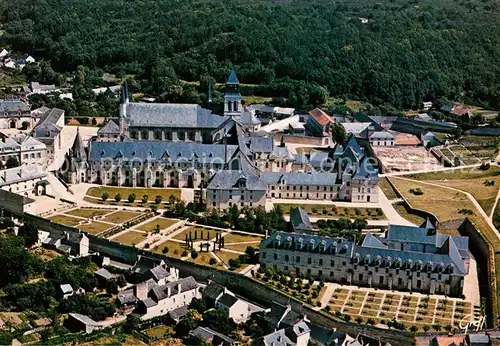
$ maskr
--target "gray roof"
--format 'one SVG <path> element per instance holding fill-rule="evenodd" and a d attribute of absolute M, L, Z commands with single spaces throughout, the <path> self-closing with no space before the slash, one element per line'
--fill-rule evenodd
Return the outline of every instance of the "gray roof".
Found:
<path fill-rule="evenodd" d="M 41 124 L 55 124 L 64 114 L 64 110 L 56 108 L 53 108 L 45 113 L 41 122 Z"/>
<path fill-rule="evenodd" d="M 106 124 L 99 128 L 100 129 L 96 132 L 99 134 L 119 134 L 120 132 L 120 127 L 117 122 L 116 123 L 114 119 L 111 119 L 107 121 Z"/>
<path fill-rule="evenodd" d="M 198 327 L 188 333 L 192 336 L 197 337 L 205 341 L 213 340 L 213 344 L 221 345 L 231 345 L 236 344 L 236 340 L 233 339 L 225 335 L 215 331 L 207 327 L 198 326 Z M 219 340 L 216 341 L 217 337 Z"/>
<path fill-rule="evenodd" d="M 372 160 L 372 159 L 367 156 L 364 156 L 362 160 L 359 163 L 356 168 L 356 171 L 353 177 L 355 179 L 360 179 L 379 180 L 378 169 L 373 165 Z"/>
<path fill-rule="evenodd" d="M 203 292 L 203 296 L 207 297 L 210 299 L 215 300 L 218 296 L 224 292 L 224 287 L 221 285 L 217 283 L 212 281 L 204 288 Z"/>
<path fill-rule="evenodd" d="M 108 270 L 104 268 L 101 268 L 95 272 L 95 275 L 99 276 L 107 280 L 110 280 L 114 278 L 114 275 L 108 271 Z"/>
<path fill-rule="evenodd" d="M 263 345 L 268 346 L 294 346 L 297 344 L 286 335 L 285 329 L 279 329 L 272 333 L 267 335 L 263 336 L 262 343 Z"/>
<path fill-rule="evenodd" d="M 69 284 L 61 284 L 60 286 L 61 292 L 65 294 L 73 292 L 73 289 L 71 285 Z"/>
<path fill-rule="evenodd" d="M 260 120 L 255 116 L 254 112 L 247 110 L 245 110 L 241 115 L 235 119 L 241 124 L 244 125 L 256 125 L 261 124 L 261 120 Z"/>
<path fill-rule="evenodd" d="M 481 345 L 481 344 L 485 345 L 489 345 L 490 341 L 490 339 L 489 335 L 483 334 L 467 334 L 468 338 L 472 345 L 473 342 L 473 345 Z"/>
<path fill-rule="evenodd" d="M 29 112 L 30 110 L 30 106 L 24 102 L 20 100 L 0 100 L 0 117 L 4 116 L 4 113 L 23 112 Z"/>
<path fill-rule="evenodd" d="M 228 117 L 220 116 L 207 109 L 195 104 L 169 104 L 147 103 L 128 103 L 126 107 L 126 114 L 128 123 L 130 127 L 161 127 L 190 128 L 196 129 L 205 128 L 213 129 L 217 128 L 230 118 Z"/>
<path fill-rule="evenodd" d="M 238 298 L 237 298 L 233 295 L 225 293 L 219 298 L 217 302 L 227 307 L 230 307 L 234 305 L 238 300 Z"/>
<path fill-rule="evenodd" d="M 290 212 L 290 221 L 292 225 L 294 230 L 307 230 L 309 231 L 313 229 L 308 213 L 303 209 L 301 208 L 293 208 Z"/>
<path fill-rule="evenodd" d="M 147 308 L 149 308 L 157 305 L 157 301 L 156 303 L 153 299 L 149 298 L 148 298 L 141 300 L 141 303 Z"/>
<path fill-rule="evenodd" d="M 170 313 L 167 314 L 171 317 L 170 318 L 177 321 L 178 320 L 187 314 L 189 307 L 188 305 L 185 305 L 168 312 Z"/>
<path fill-rule="evenodd" d="M 240 184 L 244 185 L 246 190 L 251 191 L 266 191 L 267 187 L 263 181 L 256 175 L 247 175 L 242 171 L 231 170 L 229 171 L 223 170 L 219 170 L 214 176 L 211 180 L 207 188 L 207 189 L 212 190 L 227 190 L 235 188 L 239 188 Z"/>
<path fill-rule="evenodd" d="M 59 126 L 52 124 L 41 124 L 35 127 L 35 135 L 40 141 L 44 142 L 43 138 L 49 138 L 53 139 L 56 136 L 61 132 L 61 128 Z"/>
<path fill-rule="evenodd" d="M 67 315 L 81 322 L 86 325 L 94 325 L 98 323 L 92 319 L 88 316 L 76 313 L 70 313 Z"/>
<path fill-rule="evenodd" d="M 277 172 L 261 172 L 261 179 L 267 184 L 277 184 L 282 181 L 285 180 L 288 185 L 330 186 L 336 186 L 337 174 L 335 173 L 313 172 L 289 172 L 285 173 Z"/>
<path fill-rule="evenodd" d="M 55 85 L 53 84 L 41 84 L 38 82 L 31 82 L 30 85 L 32 91 L 34 91 L 36 89 L 43 91 L 56 91 L 57 89 Z"/>
<path fill-rule="evenodd" d="M 44 178 L 47 174 L 41 167 L 36 164 L 31 164 L 33 165 L 21 166 L 9 169 L 2 170 L 0 173 L 0 186 L 9 185 L 14 183 L 26 181 L 34 179 Z"/>
<path fill-rule="evenodd" d="M 376 131 L 378 132 L 374 132 L 370 137 L 372 139 L 394 139 L 394 135 L 391 134 L 391 133 L 384 131 Z"/>
<path fill-rule="evenodd" d="M 170 274 L 163 266 L 159 265 L 149 270 L 150 272 L 157 281 L 162 279 L 170 275 Z"/>
<path fill-rule="evenodd" d="M 149 157 L 152 161 L 169 160 L 173 162 L 185 163 L 195 161 L 220 164 L 224 161 L 226 154 L 226 149 L 224 144 L 208 144 L 181 142 L 153 141 L 140 141 L 120 142 L 92 142 L 90 146 L 90 152 L 89 157 L 91 161 L 99 161 L 104 158 L 116 158 L 121 157 L 125 159 L 146 159 Z M 227 160 L 231 158 L 238 148 L 236 145 L 227 145 Z"/>
<path fill-rule="evenodd" d="M 238 80 L 236 72 L 233 70 L 228 74 L 227 84 L 239 84 L 239 80 Z"/>
<path fill-rule="evenodd" d="M 118 292 L 117 297 L 121 304 L 123 304 L 123 305 L 135 303 L 136 299 L 134 294 L 134 290 L 133 289 L 130 289 L 126 290 Z"/>

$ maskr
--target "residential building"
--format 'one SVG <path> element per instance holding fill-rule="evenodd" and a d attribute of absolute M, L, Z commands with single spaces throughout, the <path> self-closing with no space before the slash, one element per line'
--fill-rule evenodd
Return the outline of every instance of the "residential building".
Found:
<path fill-rule="evenodd" d="M 9 137 L 2 133 L 0 133 L 0 160 L 4 166 L 9 158 L 15 159 L 23 165 L 30 165 L 37 164 L 42 166 L 46 166 L 47 154 L 47 148 L 44 144 L 32 137 L 21 135 L 17 137 Z"/>
<path fill-rule="evenodd" d="M 225 335 L 211 329 L 211 328 L 199 326 L 189 332 L 189 336 L 197 338 L 203 341 L 208 344 L 216 346 L 224 346 L 237 345 L 238 343 L 237 341 Z"/>
<path fill-rule="evenodd" d="M 95 331 L 110 327 L 116 324 L 121 323 L 127 319 L 125 315 L 114 318 L 111 320 L 95 321 L 88 316 L 76 313 L 69 313 L 68 318 L 64 321 L 64 325 L 71 331 L 77 333 L 82 332 L 86 334 L 89 334 Z"/>
<path fill-rule="evenodd" d="M 110 94 L 114 96 L 120 93 L 122 87 L 120 86 L 122 85 L 114 85 L 112 86 L 95 88 L 91 90 L 97 95 L 106 94 L 106 93 Z"/>
<path fill-rule="evenodd" d="M 234 117 L 236 121 L 240 124 L 244 131 L 249 132 L 257 132 L 259 131 L 261 127 L 262 121 L 256 117 L 255 113 L 256 112 L 251 109 L 247 108 L 240 114 L 242 115 L 236 116 Z"/>
<path fill-rule="evenodd" d="M 64 110 L 54 108 L 49 110 L 43 115 L 38 123 L 35 127 L 34 132 L 35 138 L 46 145 L 47 149 L 47 157 L 49 161 L 53 160 L 55 155 L 61 148 L 61 139 L 60 135 L 61 131 L 65 124 L 65 117 Z"/>
<path fill-rule="evenodd" d="M 310 111 L 309 111 L 306 124 L 306 128 L 311 134 L 322 137 L 323 136 L 329 136 L 330 131 L 330 127 L 335 121 L 325 112 L 318 108 L 316 108 Z"/>
<path fill-rule="evenodd" d="M 22 195 L 26 197 L 42 195 L 46 194 L 46 187 L 48 183 L 45 179 L 47 174 L 43 166 L 40 166 L 36 164 L 30 164 L 32 165 L 21 166 L 0 171 L 0 189 Z"/>
<path fill-rule="evenodd" d="M 383 131 L 378 131 L 373 133 L 372 133 L 369 138 L 370 145 L 373 146 L 394 146 L 395 144 L 395 139 L 394 135 L 389 132 Z"/>
<path fill-rule="evenodd" d="M 189 305 L 194 298 L 200 299 L 201 297 L 199 286 L 193 277 L 187 277 L 174 282 L 170 282 L 164 285 L 159 285 L 153 282 L 150 286 L 150 288 L 142 288 L 137 289 L 135 294 L 137 299 L 139 300 L 137 307 L 134 313 L 140 317 L 140 319 L 145 320 L 164 315 L 171 311 L 181 307 Z"/>
<path fill-rule="evenodd" d="M 455 132 L 458 128 L 456 124 L 451 122 L 447 122 L 432 120 L 411 119 L 411 118 L 398 117 L 391 125 L 391 130 L 409 133 L 414 134 L 419 136 L 423 133 L 430 131 L 450 133 Z"/>
<path fill-rule="evenodd" d="M 294 271 L 298 274 L 307 275 L 339 283 L 388 289 L 416 291 L 428 294 L 443 294 L 456 297 L 462 296 L 463 291 L 464 277 L 468 273 L 470 256 L 467 237 L 436 234 L 435 229 L 431 228 L 390 225 L 385 238 L 377 238 L 369 232 L 359 244 L 346 239 L 296 233 L 276 232 L 260 243 L 260 262 L 262 267 L 272 266 L 285 272 Z"/>
<path fill-rule="evenodd" d="M 0 129 L 15 129 L 22 128 L 24 123 L 29 125 L 26 127 L 33 127 L 33 122 L 30 111 L 30 106 L 24 102 L 20 100 L 0 100 Z"/>
<path fill-rule="evenodd" d="M 115 276 L 106 269 L 104 268 L 99 268 L 94 274 L 95 277 L 97 281 L 97 286 L 102 288 L 106 287 L 106 284 L 111 281 L 115 279 Z"/>
<path fill-rule="evenodd" d="M 30 82 L 30 84 L 29 88 L 26 88 L 29 93 L 32 94 L 47 94 L 57 92 L 61 91 L 53 84 L 49 85 L 43 84 L 41 84 L 37 82 Z"/>
<path fill-rule="evenodd" d="M 119 141 L 124 139 L 120 137 L 120 126 L 119 124 L 120 120 L 111 118 L 102 126 L 101 126 L 97 132 L 97 140 L 100 141 Z"/>
<path fill-rule="evenodd" d="M 70 232 L 61 232 L 53 231 L 42 243 L 43 246 L 52 249 L 67 253 L 73 256 L 78 257 L 84 257 L 89 255 L 90 244 L 89 239 L 84 233 Z"/>
<path fill-rule="evenodd" d="M 61 284 L 60 287 L 60 289 L 62 296 L 63 299 L 73 295 L 74 293 L 74 291 L 71 285 L 69 284 Z"/>
<path fill-rule="evenodd" d="M 213 306 L 218 310 L 222 311 L 237 324 L 245 322 L 250 317 L 251 311 L 248 302 L 235 296 L 235 294 L 226 288 L 214 282 L 210 282 L 204 290 L 202 295 L 209 305 L 209 306 Z"/>
<path fill-rule="evenodd" d="M 179 270 L 176 268 L 167 266 L 163 260 L 158 260 L 158 259 L 142 255 L 139 255 L 136 262 L 130 271 L 137 276 L 140 281 L 154 280 L 155 283 L 159 285 L 164 285 L 168 282 L 180 280 L 179 274 Z"/>
<path fill-rule="evenodd" d="M 427 132 L 427 133 L 421 135 L 421 141 L 424 147 L 431 147 L 437 145 L 439 142 L 436 136 L 436 135 L 431 132 Z"/>
<path fill-rule="evenodd" d="M 433 104 L 433 102 L 429 101 L 427 102 L 423 102 L 423 110 L 426 111 L 430 110 L 432 108 Z"/>
<path fill-rule="evenodd" d="M 341 123 L 344 128 L 347 134 L 351 134 L 358 138 L 364 139 L 368 139 L 374 131 L 373 128 L 371 131 L 372 123 L 370 122 L 353 122 L 349 123 Z"/>

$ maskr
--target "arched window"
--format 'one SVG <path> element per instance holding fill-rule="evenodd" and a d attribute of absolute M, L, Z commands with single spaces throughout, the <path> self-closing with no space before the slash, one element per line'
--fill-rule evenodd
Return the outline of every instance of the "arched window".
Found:
<path fill-rule="evenodd" d="M 238 102 L 236 101 L 234 101 L 234 108 L 233 106 L 234 110 L 234 111 L 238 111 Z"/>
<path fill-rule="evenodd" d="M 228 101 L 228 111 L 231 112 L 232 110 L 232 102 L 230 101 Z"/>

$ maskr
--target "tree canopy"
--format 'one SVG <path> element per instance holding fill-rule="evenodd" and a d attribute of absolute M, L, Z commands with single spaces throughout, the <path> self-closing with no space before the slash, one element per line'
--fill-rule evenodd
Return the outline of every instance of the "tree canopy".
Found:
<path fill-rule="evenodd" d="M 437 1 L 379 0 L 355 1 L 259 1 L 245 0 L 228 2 L 223 0 L 203 2 L 188 0 L 171 1 L 167 0 L 125 2 L 118 0 L 7 0 L 0 3 L 0 14 L 4 22 L 2 40 L 19 52 L 28 52 L 36 57 L 52 61 L 52 68 L 58 72 L 74 72 L 80 64 L 91 70 L 112 72 L 120 76 L 131 73 L 139 77 L 139 82 L 130 87 L 143 86 L 143 91 L 167 95 L 170 101 L 180 99 L 200 102 L 199 95 L 190 88 L 179 88 L 178 80 L 194 81 L 207 80 L 207 75 L 222 83 L 229 69 L 236 68 L 241 82 L 272 86 L 276 96 L 287 98 L 293 104 L 314 104 L 328 92 L 332 96 L 365 100 L 377 105 L 391 104 L 398 108 L 417 106 L 423 101 L 446 97 L 499 109 L 500 103 L 500 55 L 496 53 L 500 44 L 500 20 L 496 0 Z M 30 74 L 46 82 L 62 83 L 60 76 L 47 66 L 30 69 Z M 88 77 L 83 81 L 76 72 L 76 81 L 86 84 Z"/>

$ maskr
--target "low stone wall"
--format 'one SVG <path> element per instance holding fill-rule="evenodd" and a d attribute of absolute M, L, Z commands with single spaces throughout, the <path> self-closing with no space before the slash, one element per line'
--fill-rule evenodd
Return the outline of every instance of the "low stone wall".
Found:
<path fill-rule="evenodd" d="M 284 143 L 297 144 L 311 145 L 318 146 L 325 146 L 329 144 L 330 138 L 326 137 L 318 137 L 304 136 L 284 134 L 280 133 L 276 133 L 274 136 L 274 141 L 279 143 L 283 137 Z"/>

